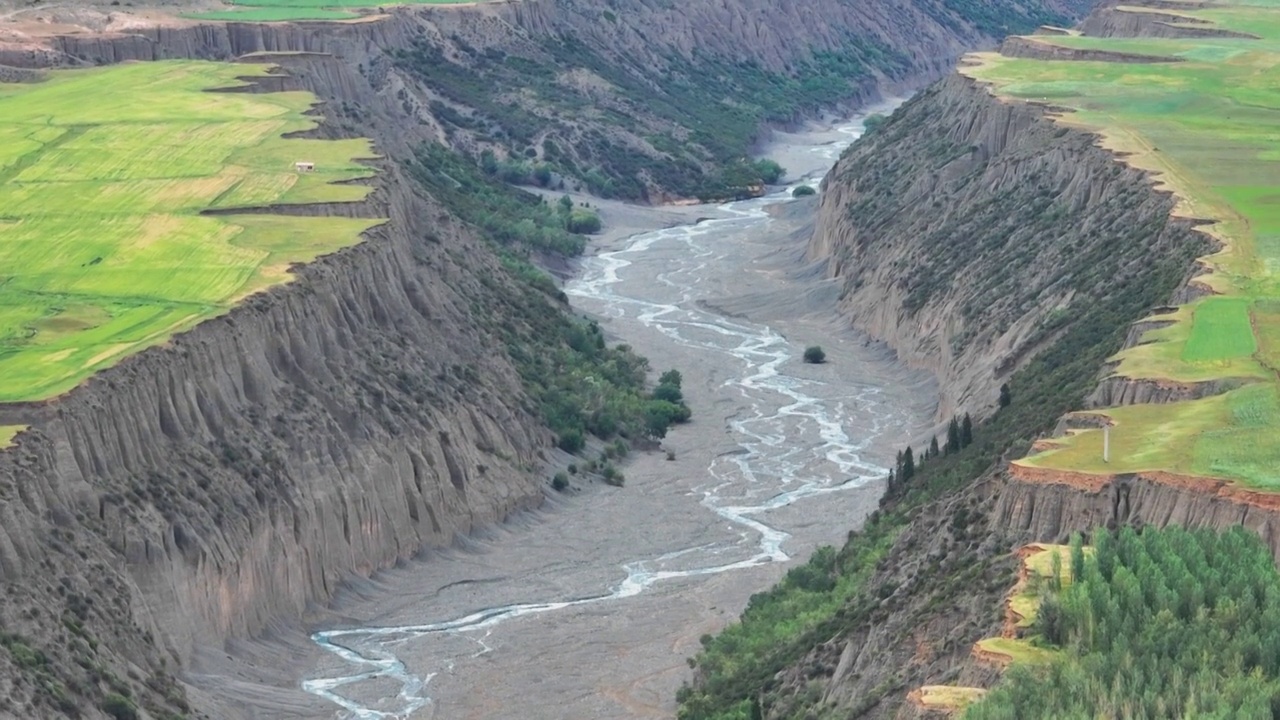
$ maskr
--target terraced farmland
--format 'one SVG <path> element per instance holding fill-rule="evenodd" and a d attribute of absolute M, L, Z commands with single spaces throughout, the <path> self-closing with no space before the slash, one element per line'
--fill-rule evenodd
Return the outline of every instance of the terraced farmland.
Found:
<path fill-rule="evenodd" d="M 1277 394 L 1280 365 L 1280 148 L 1280 3 L 1275 0 L 1229 0 L 1179 12 L 1165 22 L 1173 27 L 1231 31 L 1235 36 L 1159 38 L 1100 38 L 1075 35 L 1035 37 L 1035 42 L 1067 48 L 1145 56 L 1174 62 L 1047 60 L 981 54 L 963 73 L 989 84 L 998 95 L 1053 105 L 1059 122 L 1096 131 L 1103 146 L 1126 154 L 1125 162 L 1156 172 L 1163 187 L 1177 194 L 1179 215 L 1214 222 L 1203 228 L 1222 242 L 1222 251 L 1201 260 L 1212 273 L 1197 279 L 1211 294 L 1153 319 L 1169 323 L 1144 335 L 1144 343 L 1118 354 L 1115 376 L 1168 384 L 1208 383 L 1221 394 L 1171 405 L 1118 407 L 1105 412 L 1112 420 L 1110 462 L 1103 462 L 1101 429 L 1077 431 L 1050 449 L 1019 462 L 1027 466 L 1100 474 L 1158 471 L 1222 479 L 1250 487 L 1280 491 L 1280 451 L 1274 440 L 1280 430 L 1280 403 Z M 1119 12 L 1170 12 L 1123 8 Z"/>
<path fill-rule="evenodd" d="M 289 279 L 288 267 L 353 244 L 379 220 L 258 214 L 204 214 L 205 210 L 362 200 L 370 190 L 365 185 L 332 183 L 369 177 L 374 172 L 356 159 L 374 156 L 367 140 L 286 139 L 282 136 L 314 128 L 316 121 L 303 115 L 315 101 L 308 93 L 207 92 L 245 84 L 236 77 L 265 74 L 267 67 L 182 61 L 56 72 L 39 84 L 0 84 L 0 378 L 0 402 L 41 400 L 65 392 L 93 373 L 223 312 L 248 295 Z M 295 160 L 315 163 L 315 172 L 296 172 Z"/>

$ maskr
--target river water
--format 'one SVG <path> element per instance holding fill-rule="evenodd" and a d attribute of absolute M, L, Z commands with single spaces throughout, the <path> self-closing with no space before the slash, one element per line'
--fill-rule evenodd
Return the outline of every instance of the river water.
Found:
<path fill-rule="evenodd" d="M 326 653 L 302 686 L 341 718 L 607 718 L 672 717 L 675 691 L 691 674 L 684 660 L 698 651 L 698 638 L 734 620 L 752 593 L 766 588 L 818 545 L 837 542 L 876 505 L 888 455 L 925 428 L 934 410 L 930 381 L 895 364 L 890 353 L 845 329 L 833 313 L 836 287 L 800 261 L 814 202 L 792 203 L 790 190 L 759 199 L 694 209 L 699 221 L 616 239 L 596 247 L 564 289 L 577 310 L 598 317 L 606 331 L 650 358 L 656 370 L 679 368 L 694 420 L 669 434 L 663 452 L 632 454 L 625 488 L 591 485 L 549 501 L 548 507 L 431 559 L 416 572 L 391 577 L 356 614 L 362 624 L 317 632 L 311 638 Z M 858 121 L 787 136 L 777 147 L 785 165 L 810 174 L 797 182 L 810 184 L 862 130 Z M 799 360 L 806 344 L 823 344 L 831 361 L 819 367 Z"/>

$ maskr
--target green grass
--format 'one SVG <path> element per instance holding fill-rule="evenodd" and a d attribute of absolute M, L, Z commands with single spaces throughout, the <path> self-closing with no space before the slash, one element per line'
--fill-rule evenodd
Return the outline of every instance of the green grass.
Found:
<path fill-rule="evenodd" d="M 920 703 L 926 708 L 937 709 L 951 712 L 964 710 L 967 706 L 981 699 L 986 692 L 985 689 L 975 687 L 930 685 L 919 688 Z"/>
<path fill-rule="evenodd" d="M 1251 329 L 1249 312 L 1251 300 L 1247 298 L 1233 297 L 1211 297 L 1198 304 L 1194 310 L 1190 335 L 1183 347 L 1183 360 L 1194 363 L 1201 362 L 1225 362 L 1238 358 L 1249 357 L 1256 351 L 1257 345 Z"/>
<path fill-rule="evenodd" d="M 394 2 L 379 3 L 368 0 L 239 0 L 229 3 L 231 9 L 191 14 L 186 16 L 196 19 L 259 22 L 306 20 L 344 20 L 361 16 L 352 10 L 366 9 L 371 10 L 406 5 L 448 5 L 474 2 L 478 0 L 398 0 Z"/>
<path fill-rule="evenodd" d="M 1061 446 L 1018 461 L 1029 466 L 1054 468 L 1096 474 L 1166 471 L 1238 482 L 1261 490 L 1280 491 L 1280 446 L 1274 442 L 1276 428 L 1280 426 L 1280 403 L 1274 383 L 1255 383 L 1229 392 L 1193 401 L 1162 405 L 1136 405 L 1109 409 L 1105 413 L 1113 419 L 1109 464 L 1102 461 L 1102 431 L 1084 430 L 1062 440 Z"/>
<path fill-rule="evenodd" d="M 1058 651 L 1037 646 L 1028 640 L 998 637 L 1000 638 L 988 638 L 980 641 L 976 644 L 981 650 L 994 654 L 1008 657 L 1010 663 L 1039 664 L 1044 664 L 1053 660 L 1057 656 Z"/>
<path fill-rule="evenodd" d="M 1124 407 L 1106 411 L 1113 419 L 1111 464 L 1101 463 L 1101 431 L 1085 431 L 1066 439 L 1063 447 L 1026 459 L 1026 464 L 1092 473 L 1160 470 L 1219 478 L 1280 492 L 1280 454 L 1269 439 L 1280 433 L 1280 412 L 1276 411 L 1277 373 L 1280 369 L 1280 153 L 1274 141 L 1280 132 L 1280 4 L 1274 0 L 1228 1 L 1178 13 L 1215 23 L 1221 27 L 1257 35 L 1261 38 L 1129 39 L 1048 36 L 1036 39 L 1059 46 L 1182 58 L 1178 63 L 1123 63 L 1031 60 L 982 55 L 982 64 L 963 71 L 993 85 L 997 94 L 1033 100 L 1047 99 L 1069 110 L 1059 121 L 1099 133 L 1103 146 L 1128 153 L 1126 162 L 1158 173 L 1163 187 L 1176 193 L 1180 215 L 1216 221 L 1206 229 L 1225 245 L 1222 251 L 1203 259 L 1213 273 L 1200 279 L 1220 295 L 1199 299 L 1157 319 L 1173 323 L 1145 334 L 1144 343 L 1115 355 L 1115 376 L 1189 383 L 1229 379 L 1256 383 L 1215 397 L 1155 407 Z"/>
<path fill-rule="evenodd" d="M 102 69 L 55 72 L 44 84 L 0 85 L 0 236 L 0 377 L 0 402 L 39 400 L 63 393 L 97 371 L 232 307 L 247 295 L 290 279 L 288 267 L 355 243 L 378 220 L 257 214 L 205 216 L 203 210 L 364 199 L 369 187 L 335 182 L 370 177 L 373 171 L 356 160 L 374 155 L 367 140 L 284 139 L 281 135 L 313 129 L 315 121 L 302 115 L 315 101 L 309 93 L 231 93 L 206 91 L 243 84 L 236 77 L 266 73 L 266 66 L 184 62 L 126 64 Z M 292 164 L 299 159 L 316 163 L 314 173 L 296 173 Z"/>
<path fill-rule="evenodd" d="M 18 425 L 6 426 L 0 425 L 0 449 L 8 448 L 13 445 L 13 440 L 16 435 L 27 428 L 27 426 Z"/>

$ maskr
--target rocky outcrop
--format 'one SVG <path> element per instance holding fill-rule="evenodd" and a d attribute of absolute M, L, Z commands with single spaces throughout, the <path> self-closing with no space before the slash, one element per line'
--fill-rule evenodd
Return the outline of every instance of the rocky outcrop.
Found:
<path fill-rule="evenodd" d="M 1183 58 L 1171 56 L 1167 57 L 1090 49 L 1066 47 L 1024 36 L 1014 36 L 1006 39 L 1001 45 L 1000 52 L 1002 56 L 1033 59 L 1132 63 L 1181 62 Z"/>
<path fill-rule="evenodd" d="M 1110 376 L 1101 381 L 1097 389 L 1086 401 L 1086 407 L 1099 408 L 1138 404 L 1155 404 L 1193 400 L 1223 393 L 1243 385 L 1247 380 L 1221 380 L 1191 383 L 1166 380 L 1144 379 Z"/>
<path fill-rule="evenodd" d="M 1256 531 L 1280 558 L 1280 504 L 1275 495 L 1244 490 L 1218 480 L 1175 476 L 1164 472 L 1114 477 L 1100 477 L 1085 485 L 1069 473 L 1040 477 L 1017 470 L 999 492 L 993 511 L 993 522 L 1013 533 L 1038 540 L 1067 539 L 1071 534 L 1121 524 L 1223 529 L 1239 525 Z"/>
<path fill-rule="evenodd" d="M 1152 191 L 1144 173 L 1121 165 L 1088 135 L 1053 124 L 1036 105 L 1001 102 L 972 80 L 956 75 L 920 94 L 842 158 L 824 181 L 818 224 L 808 247 L 809 258 L 825 262 L 828 273 L 844 285 L 840 310 L 856 326 L 888 342 L 908 363 L 934 371 L 945 394 L 944 415 L 960 410 L 983 414 L 994 408 L 1000 385 L 1057 338 L 1057 331 L 1076 308 L 1106 294 L 1152 252 L 1186 252 L 1201 243 L 1186 241 L 1193 225 L 1168 217 L 1174 202 L 1168 195 Z M 1135 242 L 1113 252 L 1114 237 L 1136 237 L 1136 232 L 1152 238 L 1150 245 Z"/>
<path fill-rule="evenodd" d="M 1174 3 L 1137 2 L 1138 8 L 1130 7 L 1119 9 L 1112 4 L 1100 7 L 1082 22 L 1079 28 L 1084 35 L 1103 37 L 1203 38 L 1208 37 L 1258 39 L 1255 35 L 1214 27 L 1206 21 L 1173 12 L 1159 12 L 1159 9 L 1194 9 L 1195 6 L 1184 8 Z"/>

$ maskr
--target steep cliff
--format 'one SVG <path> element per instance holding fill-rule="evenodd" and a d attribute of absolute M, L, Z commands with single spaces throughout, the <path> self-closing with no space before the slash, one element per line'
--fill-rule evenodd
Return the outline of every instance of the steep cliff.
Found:
<path fill-rule="evenodd" d="M 1056 339 L 1081 310 L 1122 289 L 1147 261 L 1147 253 L 1180 253 L 1186 260 L 1184 273 L 1191 273 L 1187 224 L 1168 222 L 1172 199 L 1151 191 L 1141 173 L 1114 162 L 1089 136 L 1046 122 L 1035 107 L 998 101 L 958 74 L 919 94 L 884 125 L 846 153 L 825 180 L 817 227 L 807 252 L 845 287 L 840 309 L 854 325 L 886 341 L 908 362 L 935 371 L 946 396 L 942 413 L 966 411 L 985 416 L 995 408 L 999 386 Z"/>
<path fill-rule="evenodd" d="M 298 269 L 298 281 L 249 300 L 238 309 L 106 371 L 72 392 L 46 404 L 0 409 L 0 424 L 30 425 L 0 457 L 0 673 L 0 717 L 102 717 L 115 696 L 157 718 L 194 713 L 175 679 L 196 648 L 255 634 L 327 600 L 345 577 L 369 574 L 541 500 L 543 449 L 551 445 L 492 326 L 520 322 L 519 293 L 492 249 L 411 180 L 399 165 L 422 142 L 443 141 L 462 151 L 514 145 L 476 140 L 488 120 L 448 121 L 449 102 L 428 66 L 405 64 L 405 53 L 427 49 L 475 72 L 478 57 L 509 52 L 546 60 L 548 44 L 570 38 L 589 48 L 592 65 L 570 78 L 575 94 L 591 99 L 599 62 L 660 94 L 669 68 L 749 67 L 722 75 L 721 93 L 800 73 L 831 52 L 863 59 L 871 45 L 893 61 L 818 94 L 792 93 L 779 118 L 807 109 L 800 101 L 851 98 L 935 75 L 963 49 L 991 41 L 1006 24 L 1074 10 L 1070 3 L 1026 14 L 1019 3 L 820 4 L 627 2 L 606 13 L 595 4 L 533 1 L 450 10 L 396 10 L 382 18 L 343 24 L 139 24 L 125 16 L 104 16 L 93 32 L 5 35 L 0 63 L 26 68 L 173 58 L 268 60 L 284 69 L 264 90 L 308 89 L 324 100 L 322 135 L 369 135 L 385 155 L 374 193 L 364 207 L 315 207 L 313 213 L 357 213 L 391 218 L 357 246 Z M 688 138 L 677 113 L 641 115 L 640 128 L 623 137 L 618 117 L 607 126 L 613 143 L 643 136 L 645 122 Z M 605 89 L 624 108 L 638 108 L 631 85 Z M 575 158 L 593 158 L 577 141 L 585 130 L 578 123 L 566 137 Z M 570 121 L 524 106 L 552 128 Z M 646 147 L 660 167 L 671 155 Z M 453 107 L 474 119 L 484 111 Z M 750 114 L 750 133 L 763 116 Z"/>
<path fill-rule="evenodd" d="M 94 691 L 73 686 L 78 664 L 118 676 L 162 677 L 164 667 L 180 668 L 195 646 L 260 632 L 273 620 L 298 617 L 308 603 L 325 600 L 349 573 L 367 574 L 540 501 L 542 481 L 535 471 L 550 437 L 524 405 L 519 378 L 467 309 L 496 291 L 479 279 L 505 277 L 493 256 L 388 164 L 370 211 L 393 219 L 361 245 L 300 269 L 297 283 L 254 298 L 231 314 L 174 339 L 169 347 L 135 356 L 48 405 L 5 410 L 31 427 L 0 459 L 0 574 L 8 598 L 0 613 L 5 630 L 43 653 L 69 698 Z M 38 686 L 4 692 L 16 717 L 53 716 Z M 24 685 L 29 679 L 11 666 L 4 682 Z M 146 698 L 147 687 L 120 679 Z"/>

